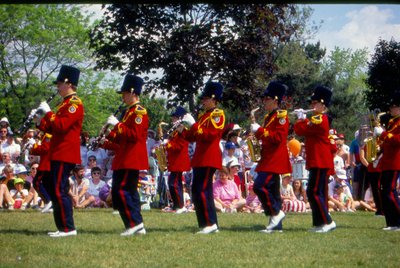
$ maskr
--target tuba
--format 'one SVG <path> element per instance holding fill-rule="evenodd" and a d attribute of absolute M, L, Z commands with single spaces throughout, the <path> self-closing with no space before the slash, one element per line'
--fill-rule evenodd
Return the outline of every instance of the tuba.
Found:
<path fill-rule="evenodd" d="M 246 143 L 248 147 L 250 156 L 252 162 L 258 162 L 261 158 L 261 145 L 258 139 L 254 136 L 253 137 L 249 137 L 246 139 Z M 258 107 L 252 110 L 251 111 L 251 122 L 254 123 L 255 123 L 255 112 L 261 108 Z"/>
<path fill-rule="evenodd" d="M 166 149 L 164 144 L 162 143 L 163 139 L 163 131 L 162 126 L 164 125 L 168 125 L 168 124 L 164 122 L 160 122 L 158 125 L 158 133 L 160 141 L 160 145 L 159 145 L 155 148 L 155 152 L 158 162 L 159 167 L 162 172 L 163 170 L 163 172 L 167 170 L 167 162 Z"/>

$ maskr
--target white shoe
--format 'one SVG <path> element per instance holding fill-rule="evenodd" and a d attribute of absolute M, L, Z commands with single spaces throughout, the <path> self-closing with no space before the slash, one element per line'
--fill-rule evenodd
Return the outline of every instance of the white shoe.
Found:
<path fill-rule="evenodd" d="M 50 200 L 43 208 L 41 211 L 41 213 L 48 213 L 49 211 L 52 207 L 52 203 Z"/>
<path fill-rule="evenodd" d="M 399 231 L 400 229 L 399 227 L 393 226 L 387 226 L 389 227 L 382 228 L 382 230 L 387 231 Z"/>
<path fill-rule="evenodd" d="M 51 236 L 51 235 L 55 235 L 59 233 L 59 231 L 54 231 L 56 232 L 48 232 L 47 234 Z"/>
<path fill-rule="evenodd" d="M 213 225 L 205 227 L 200 231 L 196 233 L 198 234 L 206 234 L 215 233 L 219 232 L 218 227 L 216 224 L 213 224 Z"/>
<path fill-rule="evenodd" d="M 112 214 L 115 215 L 119 215 L 120 214 L 118 210 L 113 210 Z"/>
<path fill-rule="evenodd" d="M 146 232 L 144 228 L 144 226 L 142 222 L 141 224 L 137 225 L 134 227 L 128 229 L 119 235 L 124 236 L 128 236 L 136 234 L 145 234 Z"/>
<path fill-rule="evenodd" d="M 317 233 L 325 233 L 335 229 L 336 227 L 336 225 L 334 221 L 333 220 L 330 224 L 326 224 L 322 226 L 322 227 L 315 231 Z"/>
<path fill-rule="evenodd" d="M 50 233 L 50 237 L 60 237 L 75 236 L 77 235 L 77 231 L 75 230 L 67 232 L 61 232 L 61 231 L 57 233 L 51 235 Z"/>
<path fill-rule="evenodd" d="M 262 229 L 264 230 L 260 230 L 259 232 L 264 233 L 272 233 L 276 232 L 281 233 L 283 232 L 283 230 L 271 229 Z"/>
<path fill-rule="evenodd" d="M 271 217 L 269 225 L 268 224 L 267 229 L 272 230 L 277 226 L 278 226 L 282 219 L 283 220 L 285 216 L 285 214 L 281 209 L 278 214 L 274 216 Z"/>
<path fill-rule="evenodd" d="M 182 208 L 177 209 L 175 213 L 178 214 L 180 214 L 188 212 L 187 208 L 186 207 L 182 207 Z"/>

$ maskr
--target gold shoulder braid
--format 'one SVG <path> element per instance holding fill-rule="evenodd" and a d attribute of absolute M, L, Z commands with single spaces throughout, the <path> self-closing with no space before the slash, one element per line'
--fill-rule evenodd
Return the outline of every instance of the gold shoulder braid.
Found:
<path fill-rule="evenodd" d="M 135 109 L 135 113 L 138 115 L 143 115 L 147 114 L 147 110 L 143 107 L 139 105 L 137 105 Z"/>
<path fill-rule="evenodd" d="M 315 115 L 311 117 L 311 123 L 313 124 L 317 124 L 317 125 L 322 123 L 323 119 L 322 121 L 322 114 L 317 114 L 319 115 Z"/>
<path fill-rule="evenodd" d="M 280 118 L 285 118 L 287 115 L 287 110 L 277 110 L 277 117 Z"/>
<path fill-rule="evenodd" d="M 72 104 L 78 105 L 82 104 L 82 102 L 80 98 L 75 95 L 70 98 L 69 103 Z"/>
<path fill-rule="evenodd" d="M 224 111 L 221 109 L 215 108 L 210 114 L 210 119 L 213 125 L 216 129 L 223 129 L 225 124 L 225 120 Z"/>

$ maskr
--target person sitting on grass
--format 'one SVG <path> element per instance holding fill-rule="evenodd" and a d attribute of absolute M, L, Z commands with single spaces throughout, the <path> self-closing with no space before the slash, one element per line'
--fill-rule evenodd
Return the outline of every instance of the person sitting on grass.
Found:
<path fill-rule="evenodd" d="M 292 175 L 289 173 L 285 173 L 287 174 L 282 175 L 282 180 L 281 184 L 280 189 L 282 204 L 282 211 L 287 212 L 306 212 L 306 203 L 303 201 L 297 200 L 297 198 L 294 192 L 293 188 L 291 184 L 292 180 Z"/>
<path fill-rule="evenodd" d="M 15 189 L 10 190 L 10 194 L 14 201 L 14 206 L 13 204 L 14 209 L 18 209 L 25 210 L 28 203 L 32 200 L 32 196 L 29 196 L 29 193 L 27 189 L 24 189 L 24 185 L 25 181 L 21 178 L 15 178 L 14 181 L 14 185 Z"/>
<path fill-rule="evenodd" d="M 9 210 L 13 210 L 14 208 L 13 203 L 14 205 L 14 201 L 11 196 L 10 193 L 8 186 L 7 186 L 9 182 L 14 180 L 14 171 L 12 166 L 8 164 L 4 167 L 3 172 L 4 175 L 0 178 L 0 210 L 3 210 L 6 205 Z"/>
<path fill-rule="evenodd" d="M 215 205 L 217 211 L 226 212 L 236 212 L 244 207 L 247 202 L 242 198 L 237 186 L 232 180 L 229 180 L 229 172 L 226 167 L 222 167 L 218 172 L 218 179 L 214 182 L 213 187 L 213 193 Z"/>
<path fill-rule="evenodd" d="M 353 212 L 355 211 L 351 208 L 354 207 L 353 200 L 348 197 L 345 193 L 345 187 L 347 187 L 347 185 L 345 184 L 337 184 L 335 187 L 335 191 L 336 191 L 333 197 L 335 199 L 339 202 L 340 202 L 341 206 L 339 207 L 345 207 L 339 211 L 346 212 Z"/>
<path fill-rule="evenodd" d="M 69 194 L 72 199 L 73 204 L 74 208 L 83 208 L 83 203 L 85 200 L 86 194 L 90 183 L 88 179 L 84 178 L 84 167 L 81 165 L 76 165 L 72 172 L 73 175 L 69 178 L 70 187 Z"/>
<path fill-rule="evenodd" d="M 263 213 L 264 211 L 262 207 L 262 205 L 254 191 L 253 187 L 253 183 L 248 185 L 248 195 L 246 198 L 246 204 L 243 209 L 243 212 L 252 213 Z"/>
<path fill-rule="evenodd" d="M 102 188 L 106 183 L 102 180 L 101 181 L 102 172 L 100 168 L 98 167 L 93 167 L 91 170 L 91 178 L 89 182 L 89 185 L 88 190 L 85 197 L 85 201 L 82 202 L 81 206 L 84 207 L 89 207 L 87 206 L 96 207 L 107 207 L 106 203 L 100 199 L 99 195 Z"/>

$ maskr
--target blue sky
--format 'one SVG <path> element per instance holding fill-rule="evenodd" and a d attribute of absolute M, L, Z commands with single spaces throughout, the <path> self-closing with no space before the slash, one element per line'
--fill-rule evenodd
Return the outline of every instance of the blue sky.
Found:
<path fill-rule="evenodd" d="M 316 36 L 315 40 L 320 40 L 321 44 L 329 51 L 336 46 L 343 48 L 349 48 L 353 50 L 367 47 L 370 53 L 374 53 L 374 48 L 380 38 L 387 40 L 393 38 L 400 43 L 400 5 L 382 5 L 370 4 L 366 5 L 342 4 L 319 4 L 317 5 L 310 5 L 314 10 L 312 18 L 315 22 L 324 21 L 319 31 Z"/>
<path fill-rule="evenodd" d="M 345 49 L 349 48 L 353 50 L 358 49 L 367 48 L 372 55 L 374 48 L 380 38 L 387 40 L 393 38 L 400 43 L 400 5 L 368 4 L 359 5 L 353 4 L 318 4 L 316 5 L 308 5 L 315 9 L 310 21 L 314 21 L 318 23 L 323 20 L 321 27 L 312 42 L 320 41 L 323 47 L 326 47 L 328 52 L 336 46 Z M 101 17 L 101 5 L 86 5 L 85 10 L 89 10 L 96 13 L 95 18 Z"/>

